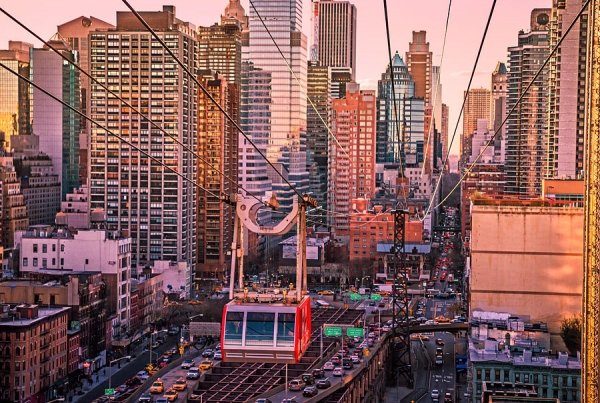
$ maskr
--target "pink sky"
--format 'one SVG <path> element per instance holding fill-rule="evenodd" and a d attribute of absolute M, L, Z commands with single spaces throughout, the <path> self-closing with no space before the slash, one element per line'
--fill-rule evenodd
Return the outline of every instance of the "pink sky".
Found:
<path fill-rule="evenodd" d="M 469 77 L 492 1 L 488 0 L 454 0 L 442 69 L 443 101 L 450 106 L 450 124 L 449 135 L 452 135 Z M 125 4 L 118 0 L 89 1 L 75 0 L 40 1 L 36 0 L 7 1 L 2 6 L 44 38 L 50 38 L 56 31 L 56 26 L 79 16 L 93 16 L 114 24 L 116 10 L 126 10 Z M 530 11 L 536 7 L 551 7 L 551 0 L 499 0 L 497 4 L 472 87 L 489 87 L 490 75 L 498 61 L 506 61 L 507 47 L 516 44 L 517 34 L 520 29 L 528 29 Z M 403 56 L 407 49 L 413 30 L 426 30 L 435 65 L 439 64 L 442 47 L 443 33 L 448 0 L 388 0 L 393 51 L 398 50 Z M 378 80 L 388 61 L 382 0 L 353 0 L 358 9 L 357 50 L 357 80 L 366 88 L 374 89 Z M 130 0 L 135 9 L 147 11 L 159 10 L 164 3 L 177 6 L 177 16 L 196 25 L 210 25 L 217 21 L 228 0 Z M 6 48 L 8 40 L 23 40 L 39 45 L 24 31 L 2 14 L 0 20 L 0 48 Z M 304 29 L 311 42 L 310 1 L 304 0 Z M 458 151 L 458 137 L 454 142 L 453 150 Z M 241 0 L 248 12 L 249 0 Z M 459 126 L 457 138 L 461 130 Z"/>

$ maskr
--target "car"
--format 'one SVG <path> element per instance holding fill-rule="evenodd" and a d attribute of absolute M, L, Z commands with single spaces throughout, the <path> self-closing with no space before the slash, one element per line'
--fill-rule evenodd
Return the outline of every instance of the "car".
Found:
<path fill-rule="evenodd" d="M 161 369 L 167 366 L 169 362 L 165 360 L 161 360 L 158 364 L 158 367 Z"/>
<path fill-rule="evenodd" d="M 178 393 L 176 390 L 172 389 L 169 390 L 163 394 L 163 397 L 167 399 L 168 402 L 173 402 L 177 400 L 178 398 Z"/>
<path fill-rule="evenodd" d="M 200 375 L 200 372 L 198 367 L 191 367 L 188 371 L 186 375 L 186 379 L 191 380 L 195 380 L 199 379 Z"/>
<path fill-rule="evenodd" d="M 349 369 L 349 370 L 353 369 L 353 362 L 351 358 L 344 358 L 343 361 L 343 369 Z"/>
<path fill-rule="evenodd" d="M 215 351 L 213 358 L 215 360 L 222 360 L 222 355 L 221 351 Z"/>
<path fill-rule="evenodd" d="M 211 349 L 207 349 L 202 353 L 202 357 L 207 358 L 212 358 L 214 355 L 214 351 Z"/>
<path fill-rule="evenodd" d="M 199 368 L 202 371 L 206 371 L 212 368 L 213 364 L 212 361 L 208 360 L 204 360 L 200 363 Z"/>
<path fill-rule="evenodd" d="M 339 377 L 343 376 L 344 372 L 342 368 L 341 367 L 337 367 L 335 368 L 334 369 L 332 375 L 338 377 Z"/>
<path fill-rule="evenodd" d="M 450 392 L 446 392 L 444 398 L 444 403 L 453 403 L 454 401 L 452 394 Z"/>
<path fill-rule="evenodd" d="M 332 357 L 330 361 L 334 366 L 342 364 L 341 363 L 341 358 L 336 356 Z"/>
<path fill-rule="evenodd" d="M 166 398 L 164 397 L 160 397 L 154 402 L 157 403 L 167 403 L 170 401 Z"/>
<path fill-rule="evenodd" d="M 129 388 L 126 384 L 122 384 L 115 388 L 115 391 L 118 393 L 122 394 L 128 391 L 129 389 Z"/>
<path fill-rule="evenodd" d="M 305 397 L 313 397 L 317 395 L 318 393 L 318 389 L 315 387 L 317 386 L 308 386 L 304 388 L 302 395 Z"/>
<path fill-rule="evenodd" d="M 298 391 L 302 390 L 306 386 L 305 382 L 301 379 L 292 379 L 288 384 L 288 389 L 291 391 Z"/>
<path fill-rule="evenodd" d="M 150 393 L 163 393 L 164 391 L 164 383 L 159 379 L 158 379 L 154 382 L 153 382 L 149 390 Z"/>
<path fill-rule="evenodd" d="M 138 400 L 138 403 L 152 403 L 153 401 L 151 394 L 145 393 L 141 395 Z"/>
<path fill-rule="evenodd" d="M 171 356 L 177 354 L 178 350 L 176 347 L 174 347 L 168 350 L 163 354 L 166 356 Z"/>
<path fill-rule="evenodd" d="M 353 364 L 360 364 L 360 357 L 359 359 L 358 355 L 352 355 L 351 358 Z"/>
<path fill-rule="evenodd" d="M 255 400 L 255 403 L 272 403 L 272 401 L 270 399 L 266 398 L 260 398 Z"/>
<path fill-rule="evenodd" d="M 138 372 L 137 371 L 136 377 L 143 381 L 147 380 L 149 377 L 150 376 L 146 370 L 142 370 Z"/>
<path fill-rule="evenodd" d="M 319 379 L 324 377 L 324 372 L 322 369 L 316 368 L 317 369 L 313 369 L 311 373 L 315 379 Z"/>
<path fill-rule="evenodd" d="M 176 390 L 177 391 L 183 391 L 187 388 L 187 384 L 186 380 L 181 378 L 182 379 L 179 379 L 173 384 L 172 389 Z"/>
<path fill-rule="evenodd" d="M 444 344 L 444 343 L 443 339 L 439 338 L 437 338 L 435 342 L 437 344 L 435 345 L 443 346 Z"/>
<path fill-rule="evenodd" d="M 431 399 L 434 401 L 438 401 L 440 396 L 440 393 L 438 389 L 433 389 L 431 392 Z"/>
<path fill-rule="evenodd" d="M 315 383 L 315 377 L 310 373 L 305 373 L 301 375 L 301 379 L 304 381 L 307 386 L 312 385 Z"/>
<path fill-rule="evenodd" d="M 142 384 L 142 380 L 136 376 L 133 377 L 128 379 L 127 379 L 125 383 L 128 387 L 132 387 L 134 388 Z"/>
<path fill-rule="evenodd" d="M 183 361 L 180 367 L 183 369 L 188 369 L 195 365 L 194 361 L 191 359 L 187 359 Z"/>
<path fill-rule="evenodd" d="M 319 379 L 316 384 L 316 387 L 319 389 L 326 389 L 330 387 L 331 385 L 331 383 L 329 379 L 327 378 L 323 378 L 325 379 Z"/>
<path fill-rule="evenodd" d="M 335 367 L 335 365 L 330 361 L 329 361 L 325 363 L 322 369 L 325 371 L 332 371 Z"/>
<path fill-rule="evenodd" d="M 281 403 L 297 403 L 297 400 L 293 397 L 289 397 L 291 398 L 286 398 L 281 401 Z"/>
<path fill-rule="evenodd" d="M 333 295 L 335 294 L 334 291 L 330 290 L 323 290 L 318 292 L 318 295 Z"/>

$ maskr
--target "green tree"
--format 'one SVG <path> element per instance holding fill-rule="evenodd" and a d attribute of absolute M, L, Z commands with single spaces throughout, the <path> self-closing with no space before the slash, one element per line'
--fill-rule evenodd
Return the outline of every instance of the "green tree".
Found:
<path fill-rule="evenodd" d="M 561 335 L 563 340 L 571 355 L 576 355 L 577 352 L 581 351 L 581 339 L 582 323 L 583 321 L 581 315 L 563 319 L 561 326 Z"/>

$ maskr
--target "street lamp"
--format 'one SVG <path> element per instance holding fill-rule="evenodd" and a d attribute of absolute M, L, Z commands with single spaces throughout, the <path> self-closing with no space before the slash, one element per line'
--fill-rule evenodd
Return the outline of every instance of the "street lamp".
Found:
<path fill-rule="evenodd" d="M 131 359 L 131 356 L 126 356 L 119 358 L 109 362 L 109 381 L 108 388 L 111 389 L 112 368 L 112 364 L 119 361 L 126 359 Z"/>

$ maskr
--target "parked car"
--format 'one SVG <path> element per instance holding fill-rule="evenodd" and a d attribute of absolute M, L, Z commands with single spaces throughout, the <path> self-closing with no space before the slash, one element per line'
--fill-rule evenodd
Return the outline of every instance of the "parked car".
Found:
<path fill-rule="evenodd" d="M 288 383 L 288 387 L 290 391 L 299 391 L 303 389 L 306 385 L 304 381 L 301 379 L 293 379 Z"/>
<path fill-rule="evenodd" d="M 319 379 L 316 384 L 316 387 L 319 389 L 326 389 L 330 387 L 331 385 L 331 383 L 329 379 L 327 378 L 323 378 L 325 379 Z"/>
<path fill-rule="evenodd" d="M 304 388 L 303 392 L 303 396 L 306 397 L 313 397 L 317 395 L 318 393 L 318 389 L 315 387 L 317 386 L 308 386 Z"/>

